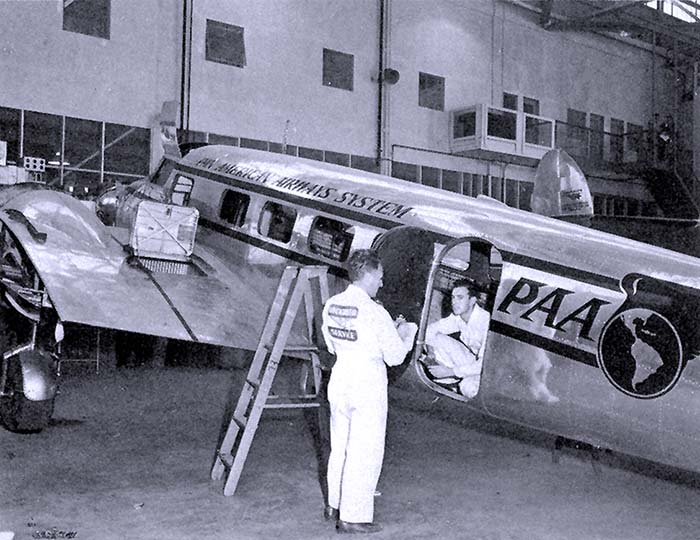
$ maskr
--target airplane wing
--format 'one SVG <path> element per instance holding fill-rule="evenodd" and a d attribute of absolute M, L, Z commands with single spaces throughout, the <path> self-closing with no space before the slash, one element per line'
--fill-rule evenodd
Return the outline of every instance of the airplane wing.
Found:
<path fill-rule="evenodd" d="M 228 267 L 210 249 L 196 245 L 193 255 L 195 270 L 183 275 L 166 271 L 149 271 L 139 264 L 129 264 L 133 260 L 124 248 L 128 232 L 104 226 L 88 206 L 60 192 L 44 189 L 30 189 L 13 186 L 3 189 L 0 199 L 0 220 L 15 235 L 42 281 L 61 321 L 238 348 L 255 349 L 277 286 L 277 280 L 250 266 Z M 294 336 L 295 344 L 305 343 L 303 338 Z"/>

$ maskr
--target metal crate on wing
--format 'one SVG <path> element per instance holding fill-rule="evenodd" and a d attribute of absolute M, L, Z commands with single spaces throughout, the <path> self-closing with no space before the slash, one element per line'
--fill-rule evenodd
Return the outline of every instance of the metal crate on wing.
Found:
<path fill-rule="evenodd" d="M 147 201 L 143 201 L 139 204 L 132 228 L 130 238 L 130 245 L 134 256 L 143 259 L 155 259 L 163 261 L 169 261 L 188 262 L 193 252 L 199 214 L 197 209 L 193 208 Z"/>

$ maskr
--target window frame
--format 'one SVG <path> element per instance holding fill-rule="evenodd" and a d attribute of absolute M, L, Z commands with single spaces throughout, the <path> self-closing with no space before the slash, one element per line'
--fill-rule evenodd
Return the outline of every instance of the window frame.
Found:
<path fill-rule="evenodd" d="M 309 229 L 307 240 L 307 246 L 310 252 L 330 260 L 338 262 L 342 262 L 346 261 L 351 251 L 355 235 L 354 225 L 325 216 L 316 216 L 313 220 Z M 326 248 L 320 245 L 314 244 L 314 239 L 320 235 L 325 235 L 330 241 L 330 247 Z M 322 223 L 330 230 L 327 231 L 319 231 Z M 336 244 L 336 238 L 342 237 L 342 244 Z M 341 245 L 340 250 L 336 250 L 336 245 Z M 334 251 L 338 252 L 336 258 Z"/>
<path fill-rule="evenodd" d="M 68 32 L 109 40 L 111 36 L 111 0 L 100 0 L 103 4 L 99 6 L 87 3 L 91 0 L 73 0 L 70 2 L 63 0 L 62 5 L 62 30 Z M 99 25 L 95 25 L 95 18 L 101 14 L 104 18 L 98 21 Z M 89 10 L 80 10 L 81 5 L 91 6 Z M 100 8 L 105 13 L 97 13 Z"/>
<path fill-rule="evenodd" d="M 322 82 L 323 86 L 335 88 L 352 92 L 354 89 L 354 55 L 327 48 L 323 48 L 322 71 Z"/>
<path fill-rule="evenodd" d="M 244 27 L 212 19 L 207 18 L 205 30 L 205 61 L 208 61 L 240 68 L 245 68 L 247 64 L 245 41 L 245 31 Z"/>
<path fill-rule="evenodd" d="M 219 207 L 219 211 L 218 215 L 219 219 L 234 227 L 242 228 L 245 224 L 245 221 L 250 207 L 251 199 L 249 194 L 232 189 L 225 189 L 221 197 L 221 201 Z M 224 209 L 227 209 L 227 198 L 232 195 L 237 198 L 235 211 L 231 213 L 231 219 L 225 215 Z"/>
<path fill-rule="evenodd" d="M 445 78 L 440 76 L 424 72 L 419 72 L 418 83 L 418 103 L 419 107 L 426 108 L 438 111 L 445 111 Z"/>
<path fill-rule="evenodd" d="M 257 232 L 263 237 L 286 244 L 290 243 L 298 216 L 298 212 L 294 207 L 282 204 L 273 200 L 267 200 L 264 204 L 260 211 L 257 226 Z M 272 219 L 278 216 L 282 218 L 284 229 L 279 228 L 279 231 L 285 233 L 280 235 L 276 232 L 272 235 L 271 230 L 273 227 Z M 263 232 L 263 221 L 267 219 L 269 220 L 265 228 L 265 232 Z M 293 215 L 293 219 L 289 220 L 290 215 Z M 275 213 L 280 210 L 284 212 Z M 274 209 L 269 208 L 274 207 Z"/>

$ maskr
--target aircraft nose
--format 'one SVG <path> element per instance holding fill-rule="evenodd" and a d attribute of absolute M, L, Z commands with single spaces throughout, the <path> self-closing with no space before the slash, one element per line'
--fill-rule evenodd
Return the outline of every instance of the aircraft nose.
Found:
<path fill-rule="evenodd" d="M 116 218 L 117 202 L 117 192 L 115 187 L 112 187 L 98 196 L 95 202 L 95 208 L 98 218 L 106 225 L 113 225 Z"/>

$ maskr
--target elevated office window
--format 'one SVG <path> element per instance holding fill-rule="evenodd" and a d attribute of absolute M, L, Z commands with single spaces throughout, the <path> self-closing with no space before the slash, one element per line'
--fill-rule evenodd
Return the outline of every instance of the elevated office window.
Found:
<path fill-rule="evenodd" d="M 106 39 L 110 39 L 110 22 L 111 0 L 63 0 L 63 30 Z"/>
<path fill-rule="evenodd" d="M 623 161 L 624 147 L 624 123 L 622 120 L 611 118 L 610 123 L 610 157 L 612 162 L 618 163 Z"/>
<path fill-rule="evenodd" d="M 419 106 L 440 111 L 444 110 L 445 79 L 442 77 L 421 72 L 419 74 Z"/>
<path fill-rule="evenodd" d="M 346 53 L 324 48 L 323 51 L 323 85 L 346 90 L 352 91 L 354 82 L 354 56 Z"/>
<path fill-rule="evenodd" d="M 292 233 L 296 218 L 296 210 L 274 202 L 267 202 L 263 208 L 258 225 L 258 230 L 260 234 L 274 240 L 277 240 L 284 243 L 288 243 L 291 239 Z"/>
<path fill-rule="evenodd" d="M 250 197 L 246 194 L 241 193 L 231 190 L 227 190 L 224 195 L 220 211 L 220 218 L 237 227 L 243 226 L 250 201 Z"/>
<path fill-rule="evenodd" d="M 567 134 L 568 146 L 567 151 L 574 157 L 586 157 L 588 153 L 588 132 L 586 128 L 586 112 L 580 111 L 573 109 L 567 109 Z"/>
<path fill-rule="evenodd" d="M 540 105 L 539 100 L 532 98 L 527 97 L 523 97 L 523 112 L 527 114 L 540 115 Z"/>
<path fill-rule="evenodd" d="M 205 51 L 205 60 L 220 63 L 242 68 L 246 66 L 246 61 L 244 35 L 244 30 L 242 27 L 233 25 L 218 21 L 207 19 L 206 26 Z"/>
<path fill-rule="evenodd" d="M 514 110 L 518 110 L 518 96 L 514 94 L 503 92 L 503 108 Z"/>
<path fill-rule="evenodd" d="M 317 217 L 313 222 L 310 229 L 308 243 L 310 251 L 324 257 L 338 261 L 345 261 L 349 255 L 350 249 L 354 235 L 351 225 L 347 224 L 324 217 Z"/>

